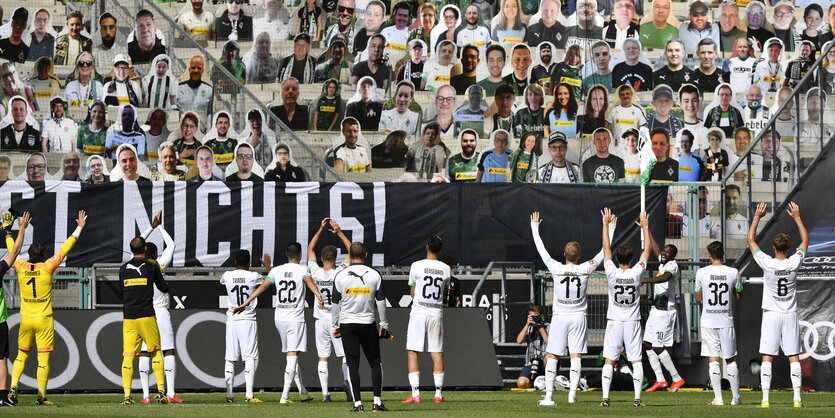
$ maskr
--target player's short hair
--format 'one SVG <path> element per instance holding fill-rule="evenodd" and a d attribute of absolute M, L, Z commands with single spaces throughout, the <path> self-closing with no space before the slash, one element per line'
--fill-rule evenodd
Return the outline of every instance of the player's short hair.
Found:
<path fill-rule="evenodd" d="M 145 250 L 146 245 L 146 241 L 140 236 L 139 236 L 132 239 L 129 244 L 129 247 L 133 255 L 137 255 L 142 254 Z"/>
<path fill-rule="evenodd" d="M 713 241 L 707 246 L 707 250 L 709 255 L 712 259 L 719 260 L 723 259 L 724 253 L 724 247 L 720 241 Z"/>
<path fill-rule="evenodd" d="M 156 260 L 158 257 L 158 248 L 155 243 L 150 242 L 146 242 L 145 249 L 145 258 L 150 259 Z"/>
<path fill-rule="evenodd" d="M 291 260 L 295 260 L 300 259 L 301 255 L 301 244 L 297 242 L 294 242 L 287 245 L 285 255 Z"/>
<path fill-rule="evenodd" d="M 579 243 L 575 241 L 571 241 L 565 245 L 564 250 L 564 255 L 567 261 L 575 263 L 579 260 L 581 252 L 581 248 Z"/>
<path fill-rule="evenodd" d="M 32 264 L 43 262 L 47 260 L 47 255 L 45 246 L 39 242 L 31 244 L 28 250 L 29 259 L 28 262 Z"/>
<path fill-rule="evenodd" d="M 672 259 L 673 258 L 675 258 L 677 254 L 677 248 L 675 245 L 671 244 L 668 244 L 664 247 L 670 251 Z"/>
<path fill-rule="evenodd" d="M 248 250 L 244 249 L 240 249 L 235 256 L 235 263 L 236 267 L 241 268 L 248 268 L 250 265 L 250 254 Z"/>
<path fill-rule="evenodd" d="M 337 254 L 337 250 L 336 246 L 332 245 L 327 245 L 322 249 L 321 256 L 322 261 L 325 262 L 335 263 L 336 258 Z"/>
<path fill-rule="evenodd" d="M 790 244 L 790 238 L 787 234 L 783 233 L 779 233 L 774 237 L 773 242 L 774 247 L 777 252 L 784 253 L 788 251 Z"/>
<path fill-rule="evenodd" d="M 443 241 L 438 235 L 434 235 L 429 238 L 426 246 L 429 252 L 435 254 L 439 254 L 443 247 Z"/>
<path fill-rule="evenodd" d="M 366 256 L 367 252 L 365 245 L 361 242 L 355 242 L 351 244 L 349 250 L 349 254 L 352 259 L 364 260 Z"/>
<path fill-rule="evenodd" d="M 615 253 L 615 258 L 618 263 L 622 265 L 627 265 L 631 263 L 633 259 L 634 255 L 633 249 L 627 245 L 621 245 L 616 248 Z"/>
<path fill-rule="evenodd" d="M 541 314 L 542 311 L 540 306 L 536 305 L 529 305 L 527 309 L 528 312 L 534 312 L 540 314 Z"/>

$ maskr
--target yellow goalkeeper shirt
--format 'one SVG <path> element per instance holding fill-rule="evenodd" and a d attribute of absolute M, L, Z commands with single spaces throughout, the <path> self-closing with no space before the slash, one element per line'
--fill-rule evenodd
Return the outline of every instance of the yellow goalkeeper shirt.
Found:
<path fill-rule="evenodd" d="M 33 264 L 18 258 L 13 265 L 16 270 L 18 277 L 22 302 L 21 307 L 21 314 L 26 317 L 38 317 L 51 316 L 53 312 L 52 301 L 51 297 L 53 273 L 61 263 L 66 255 L 77 242 L 76 237 L 70 236 L 63 244 L 55 255 L 43 262 Z M 9 252 L 13 248 L 14 240 L 7 236 L 6 243 Z"/>

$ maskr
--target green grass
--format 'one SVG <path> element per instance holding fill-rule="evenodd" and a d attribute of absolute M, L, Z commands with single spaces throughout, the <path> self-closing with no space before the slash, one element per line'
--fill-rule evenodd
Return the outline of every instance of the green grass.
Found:
<path fill-rule="evenodd" d="M 742 392 L 743 406 L 712 407 L 707 405 L 712 399 L 712 392 L 643 393 L 643 397 L 646 407 L 638 409 L 632 406 L 632 392 L 612 392 L 612 405 L 608 408 L 600 408 L 601 391 L 579 392 L 579 404 L 567 404 L 567 392 L 555 392 L 556 408 L 538 408 L 537 403 L 543 392 L 490 391 L 476 392 L 445 392 L 448 402 L 444 404 L 434 404 L 430 392 L 423 392 L 424 400 L 422 404 L 400 404 L 409 395 L 404 392 L 386 392 L 383 397 L 384 404 L 397 416 L 413 416 L 432 417 L 441 415 L 491 417 L 505 416 L 558 415 L 588 416 L 607 415 L 630 416 L 642 415 L 674 417 L 681 416 L 784 416 L 788 414 L 808 416 L 835 416 L 835 393 L 803 394 L 804 407 L 801 411 L 792 408 L 792 392 L 778 392 L 771 395 L 771 408 L 767 410 L 759 409 L 760 392 Z M 190 416 L 226 418 L 247 415 L 254 417 L 289 416 L 316 417 L 346 415 L 351 407 L 345 400 L 344 394 L 337 393 L 331 394 L 335 402 L 322 405 L 320 395 L 315 393 L 313 402 L 279 405 L 280 393 L 261 393 L 256 395 L 266 403 L 253 405 L 243 403 L 244 394 L 237 392 L 234 404 L 225 404 L 223 393 L 179 395 L 186 402 L 181 405 L 143 405 L 138 402 L 141 395 L 133 395 L 137 405 L 121 406 L 121 394 L 71 395 L 50 395 L 49 399 L 55 402 L 55 406 L 34 406 L 35 395 L 21 395 L 17 408 L 1 408 L 0 415 L 33 416 L 78 416 L 93 417 L 112 416 L 183 417 Z M 366 411 L 370 413 L 371 393 L 363 393 Z M 730 392 L 724 391 L 725 402 L 730 404 Z M 298 394 L 292 394 L 291 399 L 297 398 Z"/>

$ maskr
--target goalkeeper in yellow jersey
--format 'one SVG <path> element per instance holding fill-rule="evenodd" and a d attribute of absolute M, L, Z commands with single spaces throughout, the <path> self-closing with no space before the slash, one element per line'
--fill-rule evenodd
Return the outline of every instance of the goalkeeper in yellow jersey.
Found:
<path fill-rule="evenodd" d="M 53 310 L 51 297 L 53 274 L 76 242 L 86 224 L 87 214 L 83 211 L 78 211 L 77 228 L 52 257 L 47 258 L 46 247 L 41 243 L 34 243 L 28 248 L 29 262 L 17 258 L 13 265 L 17 272 L 20 289 L 21 301 L 20 311 L 21 315 L 18 342 L 19 348 L 18 355 L 13 364 L 11 386 L 8 397 L 13 404 L 17 404 L 19 381 L 32 348 L 37 344 L 38 360 L 37 380 L 38 384 L 37 405 L 47 405 L 52 404 L 46 398 L 46 391 L 49 374 L 49 357 L 54 348 Z M 14 244 L 10 236 L 6 236 L 7 247 L 11 252 Z"/>
<path fill-rule="evenodd" d="M 0 407 L 13 406 L 12 402 L 8 398 L 8 391 L 7 380 L 8 372 L 6 359 L 9 357 L 9 330 L 7 322 L 8 315 L 5 303 L 5 296 L 2 286 L 0 286 Z M 2 278 L 11 267 L 20 251 L 23 241 L 26 227 L 28 226 L 30 219 L 30 214 L 26 211 L 19 220 L 19 232 L 12 248 L 3 259 L 0 260 L 0 278 Z M 11 237 L 11 227 L 14 221 L 14 216 L 10 213 L 4 216 L 2 227 L 7 237 Z"/>

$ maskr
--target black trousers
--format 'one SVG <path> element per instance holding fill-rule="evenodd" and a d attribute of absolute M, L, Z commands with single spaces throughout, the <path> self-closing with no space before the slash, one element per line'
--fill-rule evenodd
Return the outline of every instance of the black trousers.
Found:
<path fill-rule="evenodd" d="M 374 396 L 381 396 L 382 390 L 382 368 L 378 332 L 376 324 L 342 324 L 340 328 L 342 336 L 343 347 L 349 371 L 349 384 L 351 392 L 355 401 L 362 399 L 360 393 L 360 379 L 359 368 L 361 348 L 371 368 L 372 376 L 372 383 Z"/>

